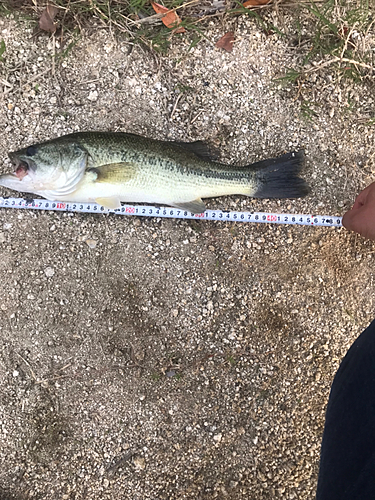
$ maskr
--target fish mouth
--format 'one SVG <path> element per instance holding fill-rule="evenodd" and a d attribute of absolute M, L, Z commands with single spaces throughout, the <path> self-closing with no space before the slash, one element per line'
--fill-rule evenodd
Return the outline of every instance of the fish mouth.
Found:
<path fill-rule="evenodd" d="M 9 157 L 13 165 L 14 169 L 13 175 L 15 175 L 21 182 L 23 178 L 27 176 L 31 168 L 30 164 L 26 161 L 22 160 L 16 156 L 11 153 L 10 152 Z"/>
<path fill-rule="evenodd" d="M 21 181 L 28 173 L 29 167 L 27 163 L 21 161 L 18 166 L 15 167 L 14 173 Z"/>

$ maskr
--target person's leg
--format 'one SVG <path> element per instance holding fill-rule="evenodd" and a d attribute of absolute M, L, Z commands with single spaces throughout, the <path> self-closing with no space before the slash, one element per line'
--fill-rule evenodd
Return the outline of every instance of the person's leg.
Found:
<path fill-rule="evenodd" d="M 375 500 L 375 319 L 368 328 L 361 334 L 348 351 L 339 368 L 333 382 L 326 413 L 326 420 L 322 443 L 320 465 L 316 500 Z"/>

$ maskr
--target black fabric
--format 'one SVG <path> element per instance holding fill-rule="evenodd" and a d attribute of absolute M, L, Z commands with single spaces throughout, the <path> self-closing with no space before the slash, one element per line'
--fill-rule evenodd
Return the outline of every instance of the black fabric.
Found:
<path fill-rule="evenodd" d="M 375 500 L 375 320 L 352 345 L 341 364 L 333 382 L 327 408 L 325 426 L 322 443 L 320 465 L 316 500 Z"/>

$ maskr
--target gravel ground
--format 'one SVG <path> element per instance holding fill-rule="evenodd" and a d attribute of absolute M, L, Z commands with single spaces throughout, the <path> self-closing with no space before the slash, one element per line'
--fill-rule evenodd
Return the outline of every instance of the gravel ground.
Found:
<path fill-rule="evenodd" d="M 24 211 L 1 209 L 0 214 L 0 272 L 2 288 L 0 310 L 0 499 L 37 499 L 314 499 L 324 416 L 332 378 L 349 346 L 374 317 L 374 244 L 340 229 L 193 221 L 125 218 L 116 216 Z M 233 53 L 218 50 L 207 39 L 189 51 L 189 35 L 176 38 L 167 57 L 156 56 L 99 28 L 84 32 L 70 52 L 52 64 L 60 49 L 46 36 L 32 37 L 33 22 L 0 18 L 0 37 L 6 42 L 6 62 L 0 66 L 0 123 L 3 131 L 0 152 L 4 172 L 10 168 L 7 151 L 77 130 L 131 131 L 151 137 L 186 141 L 204 139 L 220 149 L 222 162 L 244 164 L 304 147 L 308 160 L 303 175 L 311 186 L 311 194 L 303 200 L 255 200 L 232 197 L 209 200 L 209 208 L 342 215 L 361 188 L 373 179 L 375 150 L 374 128 L 366 124 L 375 111 L 374 95 L 366 83 L 336 82 L 327 71 L 312 71 L 299 90 L 274 83 L 287 67 L 294 67 L 300 56 L 292 37 L 266 36 L 252 20 L 241 17 L 225 26 L 213 20 L 206 34 L 213 43 L 230 27 L 237 31 Z M 316 111 L 311 120 L 304 118 L 300 93 Z"/>

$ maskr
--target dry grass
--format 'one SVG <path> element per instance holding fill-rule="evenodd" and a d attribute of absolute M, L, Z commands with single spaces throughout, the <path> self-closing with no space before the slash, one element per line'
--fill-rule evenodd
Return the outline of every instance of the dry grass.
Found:
<path fill-rule="evenodd" d="M 322 70 L 334 74 L 336 79 L 349 78 L 357 81 L 374 78 L 375 56 L 373 49 L 375 42 L 375 5 L 372 0 L 335 0 L 307 1 L 273 0 L 267 5 L 252 9 L 242 8 L 242 2 L 234 1 L 165 0 L 164 5 L 172 10 L 177 11 L 182 20 L 182 24 L 189 32 L 182 36 L 188 36 L 192 47 L 205 37 L 205 28 L 212 17 L 222 17 L 224 21 L 234 16 L 247 15 L 254 19 L 263 29 L 267 35 L 274 33 L 293 39 L 300 52 L 300 66 L 287 69 L 283 81 L 294 82 L 308 74 Z M 55 19 L 57 29 L 55 36 L 63 37 L 66 32 L 88 28 L 95 22 L 114 32 L 125 34 L 134 42 L 139 42 L 156 51 L 167 53 L 173 31 L 162 24 L 160 14 L 156 14 L 148 0 L 54 0 L 53 4 L 60 7 Z M 37 34 L 40 15 L 47 4 L 46 0 L 4 0 L 0 9 L 0 13 L 18 12 L 35 20 Z M 285 29 L 284 17 L 293 12 L 293 28 Z M 275 14 L 278 21 L 278 27 L 274 25 Z"/>

